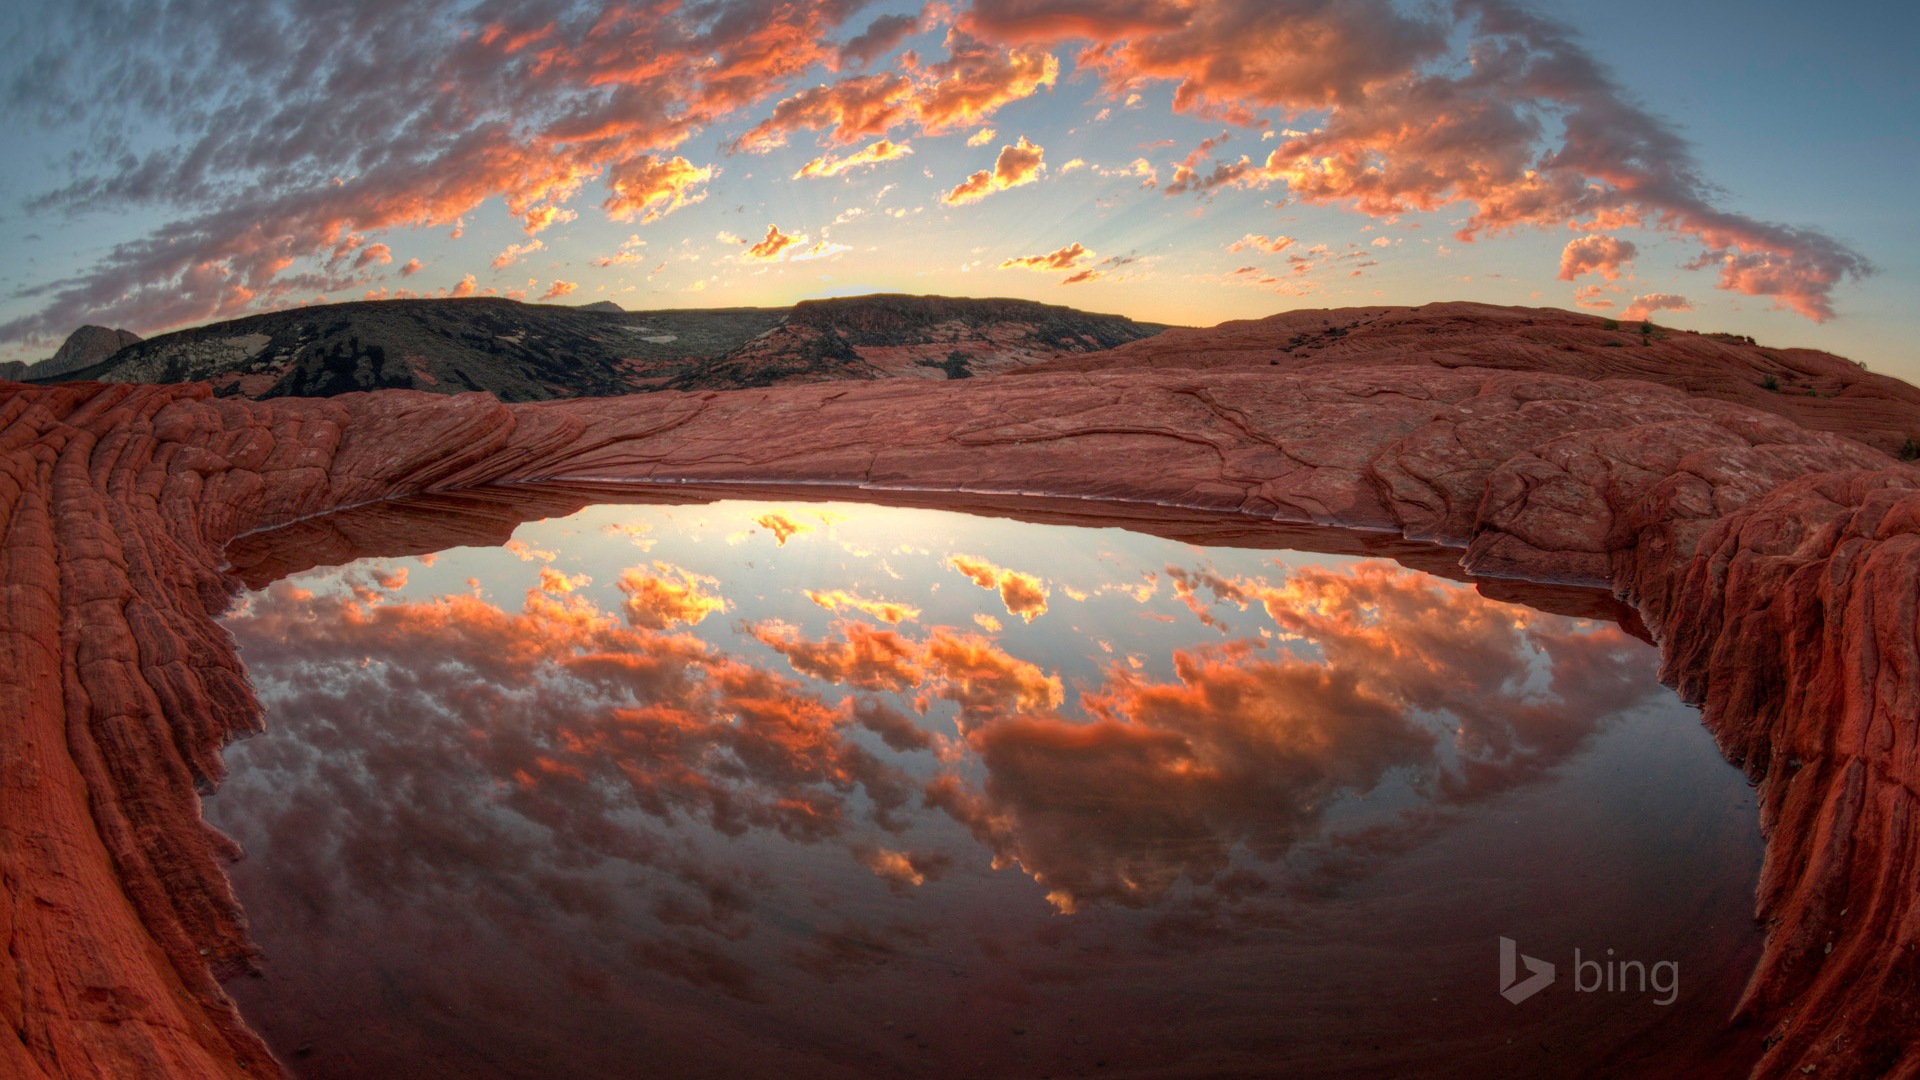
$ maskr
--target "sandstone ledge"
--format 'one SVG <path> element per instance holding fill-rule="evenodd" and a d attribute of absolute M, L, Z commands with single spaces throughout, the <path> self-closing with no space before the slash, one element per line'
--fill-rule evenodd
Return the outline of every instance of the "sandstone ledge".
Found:
<path fill-rule="evenodd" d="M 253 543 L 245 567 L 226 566 L 231 541 L 345 507 L 508 483 L 577 485 L 603 483 L 817 485 L 894 500 L 1008 506 L 1032 498 L 1243 531 L 1319 525 L 1373 531 L 1396 557 L 1423 558 L 1398 538 L 1445 546 L 1476 576 L 1600 586 L 1636 609 L 1663 651 L 1666 678 L 1702 709 L 1724 752 L 1759 781 L 1769 852 L 1757 902 L 1769 939 L 1742 1010 L 1770 1033 L 1756 1076 L 1920 1074 L 1920 838 L 1920 471 L 1839 435 L 1807 430 L 1778 415 L 1646 383 L 1484 369 L 1359 364 L 1299 371 L 1146 369 L 1037 373 L 945 383 L 824 384 L 506 406 L 485 395 L 446 397 L 398 391 L 314 400 L 214 400 L 205 386 L 0 385 L 0 587 L 0 927 L 13 977 L 0 979 L 0 1074 L 29 1078 L 93 1075 L 265 1076 L 280 1068 L 231 1007 L 215 977 L 250 961 L 243 919 L 219 866 L 227 844 L 200 821 L 198 794 L 220 780 L 222 745 L 260 725 L 260 710 L 216 615 L 240 583 L 293 570 Z"/>

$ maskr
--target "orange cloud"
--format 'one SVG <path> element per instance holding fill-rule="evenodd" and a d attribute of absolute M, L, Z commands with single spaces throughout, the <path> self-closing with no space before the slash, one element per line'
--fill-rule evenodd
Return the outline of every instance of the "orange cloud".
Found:
<path fill-rule="evenodd" d="M 994 139 L 997 133 L 995 129 L 989 127 L 977 131 L 966 140 L 966 145 L 971 148 L 986 145 Z"/>
<path fill-rule="evenodd" d="M 533 239 L 523 244 L 511 245 L 492 260 L 492 266 L 496 269 L 502 269 L 510 265 L 522 257 L 544 248 L 544 243 L 538 239 Z"/>
<path fill-rule="evenodd" d="M 700 202 L 705 198 L 705 192 L 692 193 L 691 189 L 710 180 L 714 171 L 709 167 L 696 167 L 685 158 L 657 159 L 650 155 L 643 155 L 613 166 L 607 174 L 611 193 L 602 206 L 613 221 L 628 221 L 638 215 L 643 223 L 651 222 L 684 206 Z"/>
<path fill-rule="evenodd" d="M 912 123 L 931 135 L 978 124 L 1009 102 L 1020 100 L 1056 83 L 1059 70 L 1057 58 L 1042 50 L 997 50 L 958 33 L 947 38 L 948 58 L 906 74 L 875 74 L 849 77 L 833 84 L 809 89 L 777 102 L 770 116 L 737 140 L 736 149 L 759 153 L 784 144 L 791 133 L 803 129 L 824 131 L 824 142 L 842 146 L 860 138 L 886 135 L 894 127 Z"/>
<path fill-rule="evenodd" d="M 711 614 L 725 611 L 728 604 L 720 597 L 707 592 L 705 586 L 718 585 L 715 579 L 693 573 L 664 562 L 655 561 L 651 572 L 641 567 L 630 568 L 620 576 L 617 586 L 626 597 L 624 608 L 628 621 L 636 627 L 653 630 L 664 630 L 676 624 L 696 625 Z"/>
<path fill-rule="evenodd" d="M 976 202 L 993 193 L 1033 182 L 1044 170 L 1043 149 L 1022 136 L 1015 145 L 1003 146 L 992 171 L 979 170 L 942 197 L 947 205 L 961 205 Z"/>
<path fill-rule="evenodd" d="M 915 640 L 892 628 L 881 629 L 864 623 L 843 621 L 834 626 L 839 639 L 808 640 L 794 627 L 776 620 L 748 627 L 754 638 L 785 657 L 796 672 L 824 681 L 870 691 L 903 692 L 920 689 L 957 704 L 963 729 L 1006 713 L 1050 713 L 1059 707 L 1064 693 L 1058 677 L 1002 650 L 989 638 L 935 626 L 924 639 Z"/>
<path fill-rule="evenodd" d="M 878 877 L 887 882 L 895 893 L 906 893 L 930 880 L 937 880 L 951 864 L 950 858 L 936 853 L 928 854 L 895 851 L 877 847 L 865 847 L 854 850 L 855 858 Z"/>
<path fill-rule="evenodd" d="M 1076 242 L 1047 254 L 1007 259 L 998 265 L 998 269 L 1020 268 L 1038 271 L 1060 271 L 1076 269 L 1086 260 L 1095 254 Z"/>
<path fill-rule="evenodd" d="M 1629 320 L 1647 320 L 1653 312 L 1661 310 L 1682 311 L 1692 311 L 1692 305 L 1686 297 L 1673 294 L 1656 293 L 1636 296 L 1622 313 L 1622 318 Z"/>
<path fill-rule="evenodd" d="M 1617 280 L 1625 268 L 1637 254 L 1637 245 L 1608 235 L 1590 234 L 1569 242 L 1563 250 L 1559 273 L 1559 280 L 1571 281 L 1588 272 L 1597 272 L 1610 282 Z"/>
<path fill-rule="evenodd" d="M 1064 695 L 1060 680 L 1031 663 L 1008 654 L 986 637 L 936 627 L 926 642 L 924 654 L 926 666 L 936 679 L 935 694 L 955 703 L 960 707 L 963 729 L 990 717 L 1012 713 L 1051 713 L 1061 705 Z"/>
<path fill-rule="evenodd" d="M 815 604 L 829 611 L 855 610 L 890 624 L 917 619 L 921 613 L 919 609 L 906 604 L 887 601 L 868 600 L 842 590 L 823 591 L 805 590 L 804 595 Z"/>
<path fill-rule="evenodd" d="M 1227 251 L 1235 253 L 1250 248 L 1273 254 L 1277 254 L 1296 243 L 1294 238 L 1283 236 L 1270 237 L 1263 235 L 1248 233 L 1238 240 L 1228 245 Z"/>
<path fill-rule="evenodd" d="M 984 589 L 999 591 L 1009 614 L 1016 615 L 1029 623 L 1047 610 L 1048 591 L 1039 579 L 1031 575 L 999 567 L 985 560 L 965 555 L 954 555 L 946 563 Z"/>
<path fill-rule="evenodd" d="M 1057 58 L 1044 51 L 1017 49 L 1001 52 L 956 34 L 948 35 L 949 60 L 928 67 L 928 72 L 939 79 L 923 93 L 917 104 L 917 121 L 930 133 L 937 134 L 950 129 L 975 126 L 1009 102 L 1021 100 L 1055 84 L 1059 69 Z"/>
<path fill-rule="evenodd" d="M 1135 256 L 1110 256 L 1096 264 L 1087 263 L 1097 254 L 1077 242 L 1047 254 L 1006 259 L 997 265 L 998 269 L 1024 269 L 1040 272 L 1063 272 L 1067 274 L 1059 283 L 1063 285 L 1071 285 L 1089 282 L 1104 277 L 1109 270 L 1139 261 Z"/>
<path fill-rule="evenodd" d="M 524 562 L 542 561 L 550 564 L 558 557 L 556 552 L 534 548 L 519 539 L 510 539 L 503 546 L 505 550 Z"/>
<path fill-rule="evenodd" d="M 542 591 L 556 595 L 568 594 L 590 583 L 590 578 L 585 575 L 570 575 L 550 567 L 540 567 L 540 587 Z M 401 580 L 404 584 L 404 575 Z"/>
<path fill-rule="evenodd" d="M 920 685 L 929 678 L 922 648 L 893 630 L 881 630 L 859 622 L 838 623 L 841 640 L 809 641 L 800 636 L 799 629 L 776 620 L 749 627 L 755 639 L 784 656 L 797 672 L 823 681 L 873 691 L 904 691 Z"/>
<path fill-rule="evenodd" d="M 541 296 L 541 300 L 555 299 L 573 293 L 577 288 L 577 283 L 558 280 L 554 280 L 547 291 Z"/>
<path fill-rule="evenodd" d="M 528 210 L 524 216 L 524 229 L 529 236 L 537 233 L 552 225 L 570 222 L 577 218 L 577 213 L 570 209 L 563 209 L 552 206 L 539 206 Z"/>
<path fill-rule="evenodd" d="M 793 175 L 793 179 L 836 176 L 855 168 L 870 166 L 912 154 L 911 146 L 904 144 L 895 144 L 888 140 L 882 139 L 845 158 L 837 158 L 827 155 L 811 160 Z"/>
<path fill-rule="evenodd" d="M 375 243 L 367 246 L 361 250 L 355 258 L 352 265 L 354 269 L 362 269 L 374 264 L 386 265 L 392 262 L 391 251 L 387 244 Z"/>
<path fill-rule="evenodd" d="M 409 277 L 416 273 L 425 266 L 419 259 L 415 258 L 409 260 L 403 267 L 401 271 L 403 277 Z"/>
<path fill-rule="evenodd" d="M 790 248 L 806 242 L 808 238 L 804 235 L 790 235 L 782 233 L 777 226 L 770 224 L 765 238 L 749 247 L 740 257 L 742 262 L 775 262 L 780 260 Z"/>
<path fill-rule="evenodd" d="M 1188 571 L 1170 564 L 1166 569 L 1167 578 L 1173 583 L 1175 594 L 1204 625 L 1226 632 L 1229 628 L 1213 614 L 1209 605 L 1198 597 L 1199 590 L 1205 589 L 1213 594 L 1215 602 L 1229 602 L 1244 610 L 1252 599 L 1244 588 L 1209 571 Z"/>
<path fill-rule="evenodd" d="M 829 144 L 844 145 L 864 137 L 885 135 L 889 130 L 914 114 L 914 83 L 903 75 L 876 74 L 849 78 L 832 85 L 812 88 L 779 102 L 769 117 L 738 139 L 738 149 L 759 153 L 785 144 L 788 134 L 799 129 L 826 130 Z"/>
<path fill-rule="evenodd" d="M 779 546 L 783 546 L 793 536 L 813 531 L 812 526 L 796 521 L 786 514 L 776 511 L 763 514 L 755 519 L 755 523 L 773 533 Z M 781 243 L 775 252 L 796 242 L 793 238 L 780 236 Z M 770 230 L 769 238 L 765 243 L 772 243 L 777 235 L 777 230 Z"/>

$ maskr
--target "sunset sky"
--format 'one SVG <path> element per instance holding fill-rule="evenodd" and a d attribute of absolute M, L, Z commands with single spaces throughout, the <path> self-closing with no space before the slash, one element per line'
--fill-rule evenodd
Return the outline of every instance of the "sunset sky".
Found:
<path fill-rule="evenodd" d="M 1572 308 L 1827 349 L 1920 381 L 1920 263 L 1912 191 L 1920 160 L 1913 55 L 1920 19 L 1909 5 L 1551 0 L 1396 3 L 1389 0 L 1044 0 L 693 2 L 282 0 L 252 4 L 75 0 L 14 19 L 0 69 L 8 152 L 0 177 L 0 359 L 40 359 L 82 322 L 148 334 L 300 303 L 485 293 L 574 304 L 609 298 L 628 309 L 762 305 L 877 291 L 1023 297 L 1164 322 L 1202 325 L 1296 308 L 1473 300 Z"/>

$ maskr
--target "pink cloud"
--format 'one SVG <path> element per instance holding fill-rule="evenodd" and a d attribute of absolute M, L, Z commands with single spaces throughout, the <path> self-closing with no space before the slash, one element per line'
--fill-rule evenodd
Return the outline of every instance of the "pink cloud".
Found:
<path fill-rule="evenodd" d="M 1589 234 L 1569 242 L 1563 250 L 1559 273 L 1559 280 L 1573 281 L 1585 273 L 1596 272 L 1610 282 L 1617 280 L 1638 253 L 1633 243 L 1605 235 Z"/>
<path fill-rule="evenodd" d="M 1673 294 L 1656 293 L 1636 296 L 1622 313 L 1622 318 L 1629 320 L 1647 320 L 1653 312 L 1662 310 L 1677 311 L 1692 311 L 1692 305 L 1686 297 Z"/>
<path fill-rule="evenodd" d="M 361 249 L 353 262 L 353 268 L 361 269 L 374 264 L 390 264 L 392 260 L 390 248 L 385 243 L 374 243 Z"/>

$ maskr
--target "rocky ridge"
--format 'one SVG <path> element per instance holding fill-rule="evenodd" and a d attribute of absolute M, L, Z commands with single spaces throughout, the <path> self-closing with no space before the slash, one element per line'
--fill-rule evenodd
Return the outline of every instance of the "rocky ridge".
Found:
<path fill-rule="evenodd" d="M 1092 356 L 1064 358 L 1035 366 L 1033 370 L 1111 370 L 1136 367 L 1199 370 L 1262 366 L 1294 371 L 1383 364 L 1559 373 L 1585 379 L 1646 381 L 1783 415 L 1808 428 L 1845 434 L 1897 455 L 1920 456 L 1920 388 L 1868 370 L 1852 360 L 1816 350 L 1768 347 L 1742 336 L 1687 331 L 1557 309 L 1509 307 L 1467 302 L 1441 302 L 1422 306 L 1296 310 L 1257 320 L 1232 321 L 1208 328 L 1178 328 Z"/>
<path fill-rule="evenodd" d="M 1336 525 L 1436 545 L 1476 576 L 1598 585 L 1636 609 L 1663 652 L 1665 678 L 1696 704 L 1727 755 L 1757 780 L 1769 850 L 1757 902 L 1769 941 L 1737 1019 L 1769 1033 L 1755 1076 L 1920 1075 L 1920 899 L 1914 892 L 1920 787 L 1920 470 L 1850 438 L 1806 428 L 1768 411 L 1633 379 L 1439 365 L 1353 362 L 1302 367 L 1226 364 L 1204 372 L 1158 364 L 953 381 L 897 380 L 509 405 L 481 393 L 450 397 L 401 391 L 263 402 L 216 398 L 206 386 L 0 385 L 0 498 L 6 506 L 0 625 L 0 927 L 13 977 L 0 980 L 0 1074 L 30 1078 L 79 1075 L 264 1076 L 279 1068 L 230 1006 L 214 976 L 250 962 L 244 923 L 219 867 L 228 844 L 201 823 L 197 793 L 219 782 L 223 743 L 260 725 L 260 711 L 232 645 L 213 620 L 239 585 L 225 554 L 233 540 L 337 510 L 432 491 L 447 497 L 504 483 L 799 483 L 929 505 L 1036 498 L 1257 529 Z"/>
<path fill-rule="evenodd" d="M 51 380 L 100 364 L 121 349 L 143 340 L 137 335 L 124 329 L 116 330 L 94 325 L 85 325 L 73 332 L 52 357 L 30 364 L 19 361 L 0 363 L 0 378 L 19 381 L 28 379 Z"/>
<path fill-rule="evenodd" d="M 1000 370 L 1134 341 L 1158 331 L 1158 326 L 1024 301 L 878 295 L 803 302 L 792 309 L 726 308 L 628 312 L 606 301 L 574 308 L 489 298 L 369 301 L 291 309 L 176 332 L 131 345 L 79 371 L 29 369 L 20 378 L 162 383 L 207 381 L 219 395 L 253 398 L 314 397 L 392 388 L 447 394 L 483 390 L 507 402 L 618 395 L 660 389 L 727 389 L 797 382 L 911 376 L 939 379 Z"/>

